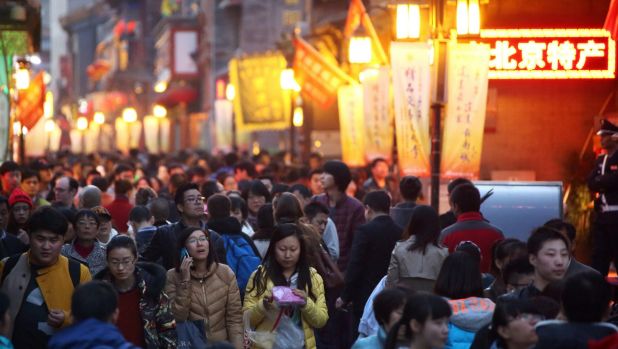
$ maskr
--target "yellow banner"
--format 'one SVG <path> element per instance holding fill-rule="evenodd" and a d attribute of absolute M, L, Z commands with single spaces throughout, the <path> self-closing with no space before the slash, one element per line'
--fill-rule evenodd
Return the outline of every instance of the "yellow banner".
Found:
<path fill-rule="evenodd" d="M 464 177 L 474 179 L 479 177 L 485 118 L 487 97 L 490 49 L 488 44 L 461 44 L 451 43 L 448 48 L 447 59 L 447 101 L 441 164 L 441 175 L 447 178 Z"/>
<path fill-rule="evenodd" d="M 390 162 L 392 156 L 394 132 L 394 120 L 391 106 L 390 71 L 389 67 L 379 67 L 381 68 L 365 70 L 362 74 L 361 81 L 362 81 L 364 102 L 365 134 L 366 138 L 365 145 L 366 160 L 370 162 L 376 158 L 383 158 Z"/>
<path fill-rule="evenodd" d="M 403 175 L 429 176 L 430 172 L 429 156 L 430 152 L 429 125 L 429 115 L 431 98 L 430 94 L 431 88 L 431 46 L 426 43 L 414 43 L 392 42 L 391 47 L 391 59 L 395 113 L 396 136 L 399 166 Z"/>
<path fill-rule="evenodd" d="M 338 100 L 340 127 L 340 134 L 342 150 L 342 161 L 348 165 L 354 167 L 362 166 L 366 165 L 365 156 L 365 126 L 363 108 L 363 91 L 361 85 L 355 84 L 356 85 L 343 86 L 338 89 Z"/>

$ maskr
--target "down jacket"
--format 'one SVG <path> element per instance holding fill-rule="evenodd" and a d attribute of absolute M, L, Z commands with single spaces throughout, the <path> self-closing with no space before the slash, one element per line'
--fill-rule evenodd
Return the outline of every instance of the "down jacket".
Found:
<path fill-rule="evenodd" d="M 310 268 L 312 291 L 316 298 L 315 300 L 308 296 L 306 305 L 301 308 L 302 325 L 305 338 L 305 349 L 316 349 L 316 342 L 314 333 L 314 329 L 322 328 L 328 320 L 328 312 L 326 304 L 323 281 L 321 277 L 314 268 Z M 273 327 L 275 319 L 279 311 L 275 310 L 272 316 L 267 316 L 266 309 L 263 304 L 264 294 L 258 295 L 257 288 L 253 288 L 253 280 L 257 272 L 261 272 L 262 266 L 252 274 L 247 285 L 243 309 L 249 318 L 251 327 L 259 331 L 270 331 Z M 266 290 L 272 290 L 274 283 L 268 278 L 266 285 Z M 253 348 L 259 348 L 254 345 Z"/>
<path fill-rule="evenodd" d="M 198 278 L 192 273 L 190 283 L 182 283 L 182 275 L 174 269 L 170 269 L 167 273 L 167 282 L 165 290 L 172 301 L 172 311 L 177 321 L 185 321 L 204 320 L 206 337 L 209 342 L 228 341 L 237 349 L 242 349 L 243 332 L 242 317 L 242 308 L 239 291 L 234 273 L 228 266 L 223 264 L 213 263 L 204 278 Z"/>

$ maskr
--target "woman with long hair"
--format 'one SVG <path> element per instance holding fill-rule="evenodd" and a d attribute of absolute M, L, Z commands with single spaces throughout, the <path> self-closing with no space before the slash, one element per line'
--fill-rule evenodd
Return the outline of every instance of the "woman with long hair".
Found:
<path fill-rule="evenodd" d="M 316 349 L 314 330 L 323 327 L 328 320 L 328 316 L 324 292 L 323 280 L 316 270 L 309 266 L 306 255 L 306 246 L 301 231 L 295 223 L 284 223 L 276 226 L 273 233 L 272 239 L 261 266 L 254 272 L 249 280 L 245 296 L 244 310 L 250 321 L 251 327 L 261 331 L 270 331 L 273 327 L 275 319 L 280 311 L 285 311 L 290 317 L 296 326 L 303 329 L 305 349 Z M 273 286 L 286 286 L 292 288 L 295 295 L 303 299 L 305 303 L 303 306 L 293 306 L 280 309 L 273 300 L 272 293 Z"/>
<path fill-rule="evenodd" d="M 449 334 L 449 329 L 448 325 L 452 312 L 451 308 L 445 299 L 439 296 L 423 293 L 419 293 L 409 297 L 406 301 L 403 313 L 400 319 L 390 330 L 386 342 L 386 349 L 404 348 L 417 349 L 440 349 L 444 348 Z"/>
<path fill-rule="evenodd" d="M 435 284 L 435 294 L 447 298 L 450 305 L 453 310 L 453 315 L 449 323 L 449 335 L 445 348 L 450 349 L 470 348 L 476 332 L 491 322 L 495 304 L 489 299 L 483 297 L 483 291 L 479 261 L 465 251 L 456 251 L 445 259 Z"/>
<path fill-rule="evenodd" d="M 527 258 L 527 248 L 525 243 L 519 240 L 512 238 L 509 238 L 495 242 L 492 248 L 492 256 L 491 273 L 495 278 L 491 285 L 485 289 L 485 296 L 495 301 L 496 301 L 500 295 L 507 293 L 506 281 L 503 274 L 505 266 L 512 260 L 515 260 L 519 258 Z"/>
<path fill-rule="evenodd" d="M 540 321 L 544 320 L 544 316 L 540 314 L 534 303 L 528 300 L 508 299 L 498 301 L 494 312 L 491 327 L 489 333 L 489 337 L 491 344 L 490 349 L 528 349 L 532 347 L 537 343 L 538 339 L 535 329 L 535 325 Z"/>
<path fill-rule="evenodd" d="M 167 348 L 171 349 L 177 347 L 176 324 L 172 313 L 170 300 L 164 291 L 166 272 L 162 267 L 156 264 L 138 261 L 137 249 L 134 240 L 124 234 L 111 239 L 106 248 L 106 254 L 108 267 L 95 276 L 95 279 L 103 280 L 111 283 L 118 293 L 119 306 L 120 312 L 116 325 L 126 339 L 136 345 L 146 349 Z"/>
<path fill-rule="evenodd" d="M 448 256 L 448 248 L 439 244 L 440 229 L 439 222 L 439 217 L 435 209 L 429 206 L 417 206 L 412 213 L 410 220 L 403 234 L 407 239 L 398 243 L 392 253 L 386 281 L 386 287 L 393 287 L 399 285 L 415 291 L 422 291 L 431 292 L 433 288 L 444 259 Z"/>
<path fill-rule="evenodd" d="M 179 234 L 176 252 L 176 267 L 167 271 L 167 281 L 165 290 L 172 301 L 172 310 L 176 321 L 189 321 L 204 320 L 206 338 L 210 341 L 230 341 L 236 349 L 241 349 L 243 336 L 242 311 L 240 296 L 235 275 L 228 266 L 217 262 L 214 245 L 210 240 L 208 230 L 204 230 L 198 227 L 187 227 Z"/>

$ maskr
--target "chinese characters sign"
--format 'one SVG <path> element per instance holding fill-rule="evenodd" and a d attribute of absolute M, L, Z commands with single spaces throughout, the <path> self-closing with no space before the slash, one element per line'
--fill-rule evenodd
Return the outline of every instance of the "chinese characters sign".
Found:
<path fill-rule="evenodd" d="M 362 86 L 357 84 L 340 87 L 338 91 L 338 100 L 340 127 L 340 132 L 342 151 L 342 161 L 353 167 L 362 166 L 366 165 L 365 158 L 365 126 L 363 110 L 363 91 Z"/>
<path fill-rule="evenodd" d="M 394 121 L 391 106 L 390 81 L 390 70 L 387 66 L 364 71 L 365 75 L 361 79 L 363 88 L 364 106 L 365 130 L 365 150 L 367 161 L 371 161 L 379 157 L 383 158 L 390 162 L 393 147 L 394 125 Z"/>
<path fill-rule="evenodd" d="M 613 79 L 615 75 L 615 41 L 611 39 L 609 32 L 603 29 L 487 29 L 481 31 L 481 41 L 491 45 L 491 51 L 489 79 Z"/>
<path fill-rule="evenodd" d="M 262 55 L 255 55 L 232 59 L 229 64 L 229 73 L 232 84 L 237 87 L 237 95 L 234 101 L 234 107 L 236 124 L 239 131 L 251 131 L 269 129 L 283 129 L 289 127 L 289 114 L 290 106 L 289 98 L 285 98 L 283 91 L 280 87 L 279 82 L 281 72 L 286 66 L 285 58 L 280 54 L 264 54 Z"/>
<path fill-rule="evenodd" d="M 392 42 L 391 47 L 391 58 L 394 98 L 396 134 L 399 164 L 403 175 L 428 176 L 430 172 L 429 167 L 430 142 L 429 137 L 429 122 L 431 66 L 430 62 L 431 46 L 425 43 L 414 43 Z"/>
<path fill-rule="evenodd" d="M 443 152 L 441 162 L 442 177 L 452 178 L 457 177 L 478 178 L 479 175 L 486 107 L 488 80 L 488 64 L 490 57 L 490 50 L 488 45 L 482 44 L 459 44 L 451 43 L 448 48 L 447 75 L 448 84 L 447 88 L 448 100 L 445 119 Z"/>

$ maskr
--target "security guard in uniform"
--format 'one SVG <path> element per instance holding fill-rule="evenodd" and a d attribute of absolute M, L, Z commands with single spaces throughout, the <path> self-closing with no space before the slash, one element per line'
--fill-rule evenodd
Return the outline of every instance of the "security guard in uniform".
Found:
<path fill-rule="evenodd" d="M 601 138 L 601 146 L 606 150 L 606 154 L 599 156 L 592 171 L 588 177 L 588 188 L 595 193 L 595 208 L 596 216 L 592 228 L 593 245 L 592 256 L 592 267 L 599 271 L 604 276 L 608 274 L 610 262 L 612 259 L 618 269 L 618 127 L 607 120 L 602 120 L 601 128 L 597 133 Z"/>

